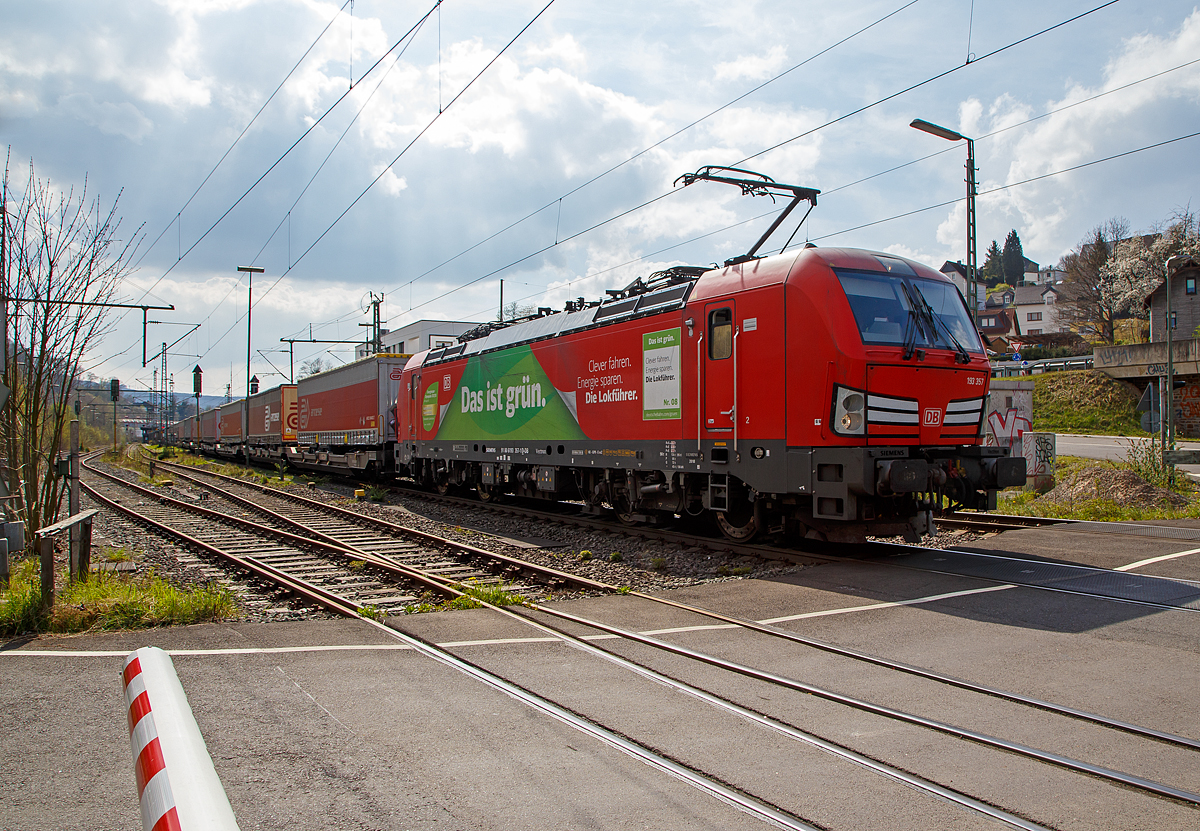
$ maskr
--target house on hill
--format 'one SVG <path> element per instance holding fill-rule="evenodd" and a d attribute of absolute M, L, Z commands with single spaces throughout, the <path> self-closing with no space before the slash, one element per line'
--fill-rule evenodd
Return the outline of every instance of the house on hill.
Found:
<path fill-rule="evenodd" d="M 1061 332 L 1064 328 L 1059 322 L 1056 306 L 1062 288 L 1051 285 L 1022 285 L 1013 291 L 1013 305 L 1022 333 L 1029 335 L 1040 335 Z"/>
<path fill-rule="evenodd" d="M 1171 280 L 1171 340 L 1175 341 L 1193 339 L 1200 328 L 1200 296 L 1197 284 L 1200 279 L 1200 270 L 1188 267 Z M 1150 311 L 1150 339 L 1151 343 L 1167 340 L 1166 300 L 1166 280 L 1159 282 L 1145 299 L 1142 305 Z"/>

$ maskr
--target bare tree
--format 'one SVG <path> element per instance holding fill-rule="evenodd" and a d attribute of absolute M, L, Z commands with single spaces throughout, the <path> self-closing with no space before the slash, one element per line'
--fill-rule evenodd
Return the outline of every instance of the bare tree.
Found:
<path fill-rule="evenodd" d="M 508 321 L 514 320 L 534 314 L 536 311 L 536 306 L 532 305 L 524 305 L 514 301 L 504 306 L 501 319 Z"/>
<path fill-rule="evenodd" d="M 11 390 L 9 400 L 0 413 L 0 452 L 5 458 L 0 474 L 12 495 L 11 510 L 26 523 L 30 535 L 56 519 L 64 485 L 53 469 L 72 410 L 70 399 L 82 360 L 104 331 L 107 309 L 82 304 L 111 302 L 119 281 L 131 271 L 138 234 L 123 240 L 118 238 L 117 200 L 105 212 L 98 199 L 88 201 L 86 184 L 77 196 L 73 188 L 62 193 L 37 176 L 31 161 L 23 192 L 14 192 L 7 159 L 0 196 L 0 298 L 3 304 L 3 383 Z"/>
<path fill-rule="evenodd" d="M 308 361 L 302 362 L 297 379 L 301 379 L 318 374 L 332 368 L 332 365 L 324 361 L 320 355 Z"/>
<path fill-rule="evenodd" d="M 1115 321 L 1123 310 L 1113 293 L 1106 289 L 1104 270 L 1118 241 L 1127 238 L 1129 234 L 1128 220 L 1115 216 L 1088 233 L 1087 237 L 1060 261 L 1060 266 L 1066 273 L 1065 283 L 1057 309 L 1059 320 L 1085 337 L 1111 344 L 1115 338 Z"/>

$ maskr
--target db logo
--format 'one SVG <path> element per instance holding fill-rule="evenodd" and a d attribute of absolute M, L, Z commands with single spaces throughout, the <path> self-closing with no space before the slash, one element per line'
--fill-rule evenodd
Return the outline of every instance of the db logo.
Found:
<path fill-rule="evenodd" d="M 448 391 L 452 389 L 452 383 L 450 375 L 444 375 L 442 382 L 442 388 L 444 391 Z"/>
<path fill-rule="evenodd" d="M 941 410 L 936 408 L 928 408 L 924 410 L 923 417 L 923 423 L 927 426 L 937 426 L 941 424 Z"/>
<path fill-rule="evenodd" d="M 391 371 L 389 376 L 391 380 L 396 381 L 401 380 L 403 372 L 403 368 L 399 367 L 394 367 Z"/>

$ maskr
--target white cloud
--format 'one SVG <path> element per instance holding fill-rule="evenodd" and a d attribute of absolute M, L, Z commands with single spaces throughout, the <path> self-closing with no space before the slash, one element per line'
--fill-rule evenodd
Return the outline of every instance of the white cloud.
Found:
<path fill-rule="evenodd" d="M 1052 115 L 1023 130 L 1004 135 L 996 145 L 1011 156 L 1004 179 L 985 183 L 981 189 L 1004 183 L 1018 182 L 1172 137 L 1162 132 L 1172 110 L 1191 113 L 1200 99 L 1200 67 L 1192 66 Z M 1081 231 L 1108 218 L 1092 214 L 1082 223 L 1071 217 L 1078 213 L 1078 199 L 1086 203 L 1112 169 L 1101 166 L 1006 191 L 999 199 L 988 197 L 991 204 L 1005 207 L 1019 218 L 1018 228 L 1026 248 L 1061 253 L 1072 247 Z M 1093 87 L 1074 84 L 1064 97 L 1049 102 L 1042 111 L 1054 110 L 1191 61 L 1200 53 L 1200 11 L 1194 11 L 1170 37 L 1137 34 L 1126 39 L 1120 52 L 1105 65 L 1103 82 Z M 1005 95 L 991 107 L 991 129 L 998 129 L 1029 117 L 1032 108 Z M 1161 209 L 1164 216 L 1173 206 L 1164 204 Z"/>
<path fill-rule="evenodd" d="M 78 93 L 59 98 L 58 106 L 66 114 L 97 128 L 103 133 L 110 135 L 122 135 L 136 143 L 141 143 L 142 139 L 153 130 L 153 123 L 135 106 L 128 102 L 117 104 L 109 102 L 96 102 L 89 93 Z"/>
<path fill-rule="evenodd" d="M 774 45 L 764 54 L 745 54 L 731 61 L 716 64 L 714 68 L 714 76 L 717 81 L 728 81 L 744 79 L 753 80 L 764 80 L 777 74 L 785 68 L 788 62 L 787 50 L 782 45 Z"/>
<path fill-rule="evenodd" d="M 586 70 L 587 60 L 583 47 L 571 34 L 564 34 L 546 43 L 537 43 L 529 46 L 523 51 L 525 64 L 555 63 L 572 71 L 581 72 Z"/>
<path fill-rule="evenodd" d="M 390 167 L 385 168 L 381 165 L 375 168 L 373 171 L 377 177 L 382 171 L 383 175 L 379 180 L 379 187 L 383 188 L 384 192 L 392 196 L 397 196 L 409 187 L 405 178 L 397 176 Z"/>

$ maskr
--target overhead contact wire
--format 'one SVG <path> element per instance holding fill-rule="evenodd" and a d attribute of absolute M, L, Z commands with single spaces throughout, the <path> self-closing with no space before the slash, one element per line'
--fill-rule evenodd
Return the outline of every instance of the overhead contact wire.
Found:
<path fill-rule="evenodd" d="M 259 304 L 324 238 L 366 195 L 416 142 L 422 138 L 432 127 L 507 51 L 553 4 L 556 0 L 550 0 L 443 108 L 383 169 L 362 191 L 297 258 L 254 302 Z M 210 352 L 233 328 L 233 326 L 208 348 Z M 424 22 L 440 4 L 440 0 L 438 4 L 426 14 L 418 24 Z"/>
<path fill-rule="evenodd" d="M 967 64 L 958 65 L 924 80 L 872 102 L 749 156 L 731 165 L 736 167 L 765 154 L 845 120 L 954 73 L 966 67 L 971 66 L 1072 23 L 1115 4 L 1121 0 L 1109 0 L 1107 2 L 1060 22 L 1014 41 L 979 57 Z M 551 245 L 538 250 L 507 265 L 466 283 L 431 300 L 411 308 L 409 312 L 475 284 L 506 269 L 535 257 L 555 247 Z M 643 208 L 676 191 L 672 191 L 650 200 L 617 215 L 623 216 Z M 563 240 L 558 245 L 601 227 L 612 220 L 605 220 Z M 521 223 L 522 219 L 509 228 Z"/>

